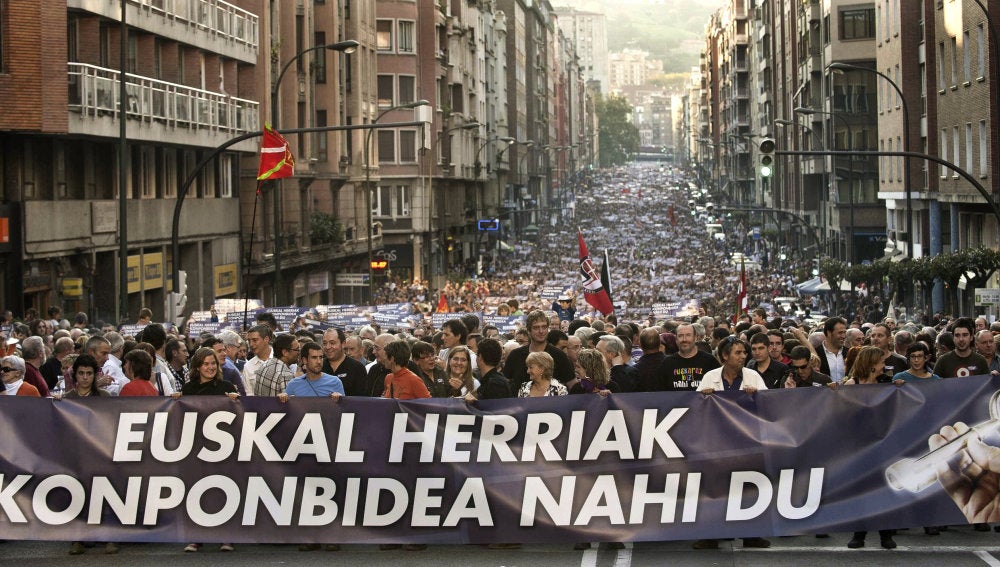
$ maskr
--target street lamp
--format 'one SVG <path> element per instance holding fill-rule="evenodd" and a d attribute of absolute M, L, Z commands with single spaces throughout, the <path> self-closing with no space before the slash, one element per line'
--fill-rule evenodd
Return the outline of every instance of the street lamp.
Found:
<path fill-rule="evenodd" d="M 373 130 L 369 130 L 366 134 L 364 150 L 365 178 L 365 195 L 367 226 L 367 249 L 369 284 L 369 300 L 374 306 L 374 274 L 372 266 L 373 254 L 372 240 L 373 236 L 373 216 L 371 206 L 372 195 L 371 180 L 371 165 L 370 161 L 371 139 Z M 415 101 L 390 107 L 378 114 L 371 124 L 377 124 L 380 119 L 391 111 L 410 109 L 430 105 L 429 101 L 422 99 Z"/>
<path fill-rule="evenodd" d="M 270 115 L 272 128 L 277 130 L 279 126 L 279 90 L 282 79 L 290 67 L 304 55 L 313 51 L 328 49 L 349 54 L 354 52 L 360 44 L 355 40 L 348 40 L 330 44 L 320 45 L 303 50 L 287 61 L 280 71 L 272 86 L 271 93 L 271 110 Z M 273 257 L 275 270 L 274 287 L 274 305 L 283 305 L 283 286 L 281 272 L 281 231 L 280 227 L 281 219 L 281 201 L 279 197 L 281 190 L 281 179 L 277 179 L 272 186 L 274 238 Z M 175 257 L 174 262 L 179 262 Z"/>
<path fill-rule="evenodd" d="M 502 155 L 502 152 L 506 150 L 510 145 L 516 142 L 516 139 L 512 137 L 495 137 L 497 136 L 489 138 L 478 148 L 474 158 L 475 177 L 478 179 L 480 177 L 482 170 L 482 165 L 479 159 L 480 154 L 484 148 L 494 141 L 502 141 L 507 144 L 498 155 Z"/>
<path fill-rule="evenodd" d="M 904 151 L 910 151 L 909 132 L 910 126 L 908 108 L 905 98 L 900 88 L 890 77 L 875 69 L 839 62 L 832 62 L 826 68 L 839 73 L 849 70 L 854 70 L 867 72 L 875 74 L 887 81 L 895 90 L 901 101 L 903 112 L 903 137 Z M 913 232 L 912 219 L 911 183 L 910 165 L 908 159 L 904 156 L 904 179 L 906 227 L 908 236 L 907 257 L 911 259 L 914 257 L 913 250 L 916 238 Z"/>
<path fill-rule="evenodd" d="M 854 156 L 850 155 L 848 162 L 848 173 L 849 219 L 849 237 L 847 240 L 847 258 L 853 265 L 854 261 L 853 253 L 854 249 L 853 241 L 854 237 L 854 202 L 853 181 L 854 171 L 853 166 Z M 806 115 L 821 114 L 828 115 L 836 119 L 840 120 L 847 130 L 848 138 L 847 151 L 853 152 L 853 131 L 849 122 L 842 115 L 827 111 L 804 107 L 795 107 L 794 113 Z M 831 157 L 831 163 L 833 167 L 833 175 L 836 176 L 836 157 Z M 834 138 L 831 130 L 831 140 L 835 139 Z M 831 147 L 836 145 L 831 141 Z M 823 213 L 825 220 L 826 216 L 825 210 Z"/>

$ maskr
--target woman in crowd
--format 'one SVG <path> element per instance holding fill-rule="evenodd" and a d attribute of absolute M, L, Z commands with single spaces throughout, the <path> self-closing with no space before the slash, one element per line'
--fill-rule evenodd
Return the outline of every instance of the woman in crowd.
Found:
<path fill-rule="evenodd" d="M 529 380 L 523 384 L 518 393 L 518 397 L 537 397 L 567 395 L 568 391 L 566 387 L 553 377 L 554 367 L 554 360 L 547 352 L 531 352 L 526 359 L 526 364 Z"/>
<path fill-rule="evenodd" d="M 100 369 L 95 358 L 87 354 L 83 354 L 76 357 L 72 364 L 72 372 L 74 387 L 59 397 L 67 399 L 75 399 L 91 397 L 107 397 L 110 395 L 105 391 L 97 388 L 95 383 L 97 375 Z M 77 555 L 85 553 L 87 548 L 85 542 L 77 541 L 72 544 L 68 554 Z M 117 554 L 120 548 L 115 542 L 107 542 L 105 546 L 105 554 Z"/>
<path fill-rule="evenodd" d="M 72 372 L 74 385 L 73 389 L 67 391 L 62 397 L 68 399 L 88 397 L 92 396 L 97 397 L 106 397 L 110 395 L 107 392 L 97 387 L 95 382 L 100 369 L 95 358 L 88 354 L 82 354 L 75 359 L 72 366 Z"/>
<path fill-rule="evenodd" d="M 142 349 L 134 349 L 128 353 L 124 355 L 123 366 L 123 372 L 131 381 L 121 389 L 119 396 L 125 397 L 130 396 L 159 396 L 159 391 L 151 382 L 154 362 L 151 356 Z"/>
<path fill-rule="evenodd" d="M 11 355 L 3 357 L 0 361 L 0 371 L 7 395 L 13 395 L 35 397 L 40 397 L 39 390 L 32 385 L 24 382 L 24 374 L 25 372 L 24 361 L 19 357 Z"/>
<path fill-rule="evenodd" d="M 921 382 L 927 380 L 938 380 L 942 377 L 928 370 L 927 364 L 930 356 L 930 350 L 928 346 L 921 342 L 916 342 L 907 348 L 907 358 L 909 365 L 908 369 L 898 373 L 893 376 L 893 383 L 898 385 L 907 382 Z"/>
<path fill-rule="evenodd" d="M 615 382 L 610 380 L 609 374 L 604 355 L 595 349 L 583 349 L 579 352 L 577 361 L 584 375 L 569 389 L 569 394 L 596 393 L 603 395 L 620 392 L 620 386 Z"/>
<path fill-rule="evenodd" d="M 479 381 L 473 377 L 471 362 L 471 352 L 467 347 L 460 345 L 452 348 L 447 352 L 446 359 L 446 368 L 448 375 L 448 382 L 451 392 L 450 397 L 463 397 L 468 393 L 477 391 L 480 385 Z"/>
<path fill-rule="evenodd" d="M 191 359 L 190 366 L 191 377 L 188 382 L 183 385 L 180 395 L 225 395 L 235 401 L 239 396 L 234 385 L 222 379 L 221 365 L 214 350 L 207 347 L 202 347 L 197 350 Z M 201 543 L 190 543 L 184 548 L 184 552 L 197 552 L 201 547 Z M 234 546 L 230 543 L 222 543 L 219 551 L 234 551 Z M 175 398 L 180 396 L 176 393 Z"/>
<path fill-rule="evenodd" d="M 872 346 L 863 346 L 859 352 L 848 375 L 843 382 L 844 385 L 858 384 L 866 384 L 887 383 L 891 381 L 889 377 L 884 375 L 884 363 L 883 361 L 884 353 L 880 348 Z"/>
<path fill-rule="evenodd" d="M 859 352 L 849 375 L 843 381 L 843 385 L 868 384 L 874 384 L 882 382 L 888 382 L 889 378 L 884 375 L 883 351 L 879 348 L 874 346 L 863 346 Z M 893 538 L 895 531 L 891 529 L 879 530 L 881 546 L 886 549 L 894 549 L 897 545 Z M 865 547 L 866 531 L 856 531 L 847 546 L 852 549 Z"/>

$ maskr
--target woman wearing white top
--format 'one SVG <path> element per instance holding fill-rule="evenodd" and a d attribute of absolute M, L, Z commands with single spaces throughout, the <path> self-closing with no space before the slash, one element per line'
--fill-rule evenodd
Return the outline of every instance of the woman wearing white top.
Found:
<path fill-rule="evenodd" d="M 759 390 L 766 390 L 767 386 L 760 374 L 753 370 L 744 367 L 749 348 L 746 342 L 737 337 L 731 335 L 718 344 L 718 357 L 722 366 L 706 373 L 701 380 L 698 391 L 708 395 L 716 391 L 733 390 L 742 390 L 750 394 L 754 393 Z"/>

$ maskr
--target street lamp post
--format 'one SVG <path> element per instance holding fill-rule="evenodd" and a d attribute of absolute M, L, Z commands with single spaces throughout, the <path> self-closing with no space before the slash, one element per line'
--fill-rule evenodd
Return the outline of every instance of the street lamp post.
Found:
<path fill-rule="evenodd" d="M 854 158 L 852 154 L 848 160 L 848 176 L 849 218 L 849 237 L 847 240 L 847 257 L 850 263 L 854 264 L 854 228 L 855 220 L 853 183 L 854 171 L 853 164 Z M 817 114 L 825 114 L 841 121 L 847 130 L 848 138 L 847 151 L 853 152 L 853 131 L 849 122 L 842 115 L 827 111 L 803 107 L 797 107 L 793 111 L 798 114 L 808 115 Z M 833 175 L 836 176 L 836 158 L 835 156 L 830 159 L 833 166 Z M 834 139 L 831 129 L 831 146 L 835 146 Z M 824 219 L 826 214 L 824 210 Z"/>
<path fill-rule="evenodd" d="M 372 197 L 370 152 L 371 146 L 372 128 L 366 134 L 364 150 L 365 178 L 365 196 L 367 227 L 367 249 L 369 284 L 369 300 L 374 306 L 374 274 L 372 266 L 373 252 L 372 240 L 373 236 L 373 216 L 371 206 Z M 390 112 L 397 110 L 411 109 L 429 105 L 429 101 L 423 99 L 391 107 L 381 112 L 370 124 L 376 125 L 380 119 Z"/>
<path fill-rule="evenodd" d="M 313 46 L 298 53 L 286 62 L 280 71 L 272 86 L 270 115 L 272 128 L 276 130 L 279 128 L 279 91 L 282 79 L 290 67 L 304 55 L 313 51 L 328 49 L 349 54 L 354 52 L 360 44 L 355 40 L 348 40 L 329 44 Z M 282 305 L 284 297 L 281 270 L 281 253 L 282 249 L 280 224 L 281 220 L 281 201 L 279 197 L 281 190 L 281 179 L 276 179 L 272 187 L 274 237 L 273 257 L 275 270 L 274 287 L 274 299 L 275 305 Z M 176 257 L 173 262 L 179 262 Z"/>
<path fill-rule="evenodd" d="M 910 151 L 910 142 L 909 132 L 910 128 L 909 115 L 906 99 L 900 88 L 890 77 L 875 69 L 839 62 L 833 62 L 826 67 L 831 70 L 838 71 L 857 70 L 876 74 L 891 85 L 899 96 L 902 105 L 903 115 L 903 137 L 904 151 Z M 912 259 L 914 255 L 913 250 L 916 238 L 913 232 L 912 216 L 911 183 L 910 165 L 908 159 L 904 157 L 904 179 L 906 227 L 908 236 L 907 257 Z"/>

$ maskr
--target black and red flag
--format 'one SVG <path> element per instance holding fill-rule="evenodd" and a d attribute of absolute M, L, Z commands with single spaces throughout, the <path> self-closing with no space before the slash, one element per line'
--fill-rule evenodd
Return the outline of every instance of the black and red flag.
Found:
<path fill-rule="evenodd" d="M 582 231 L 578 230 L 579 254 L 580 258 L 582 285 L 584 289 L 584 295 L 586 302 L 604 315 L 612 313 L 613 309 L 611 299 L 601 281 L 601 276 L 595 268 L 582 235 Z"/>

